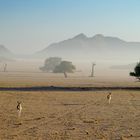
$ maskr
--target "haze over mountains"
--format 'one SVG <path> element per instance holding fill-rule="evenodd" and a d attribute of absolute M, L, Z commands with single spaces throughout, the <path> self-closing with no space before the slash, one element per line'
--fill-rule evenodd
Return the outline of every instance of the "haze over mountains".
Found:
<path fill-rule="evenodd" d="M 14 54 L 8 49 L 3 45 L 0 45 L 0 61 L 10 61 L 14 58 Z"/>
<path fill-rule="evenodd" d="M 116 37 L 110 37 L 101 35 L 103 34 L 98 34 L 92 37 L 87 37 L 87 36 L 83 34 L 80 34 L 70 39 L 65 40 L 57 43 L 54 43 L 50 45 L 41 51 L 37 53 L 36 54 L 37 57 L 41 57 L 58 56 L 66 58 L 88 59 L 95 59 L 104 60 L 104 59 L 108 60 L 119 59 L 134 60 L 139 58 L 140 50 L 140 42 L 127 42 L 120 39 Z"/>
<path fill-rule="evenodd" d="M 34 58 L 46 58 L 52 56 L 58 56 L 63 58 L 70 59 L 89 60 L 87 59 L 100 60 L 138 60 L 140 57 L 139 58 L 140 50 L 140 42 L 127 42 L 120 39 L 116 37 L 110 37 L 101 35 L 103 34 L 98 34 L 92 37 L 88 37 L 82 33 L 70 39 L 69 39 L 55 43 L 52 44 L 40 51 L 36 53 L 33 52 L 34 54 L 27 57 Z M 20 57 L 17 53 L 16 55 L 11 52 L 5 47 L 2 45 L 0 45 L 0 58 L 7 58 L 16 57 L 20 58 Z"/>

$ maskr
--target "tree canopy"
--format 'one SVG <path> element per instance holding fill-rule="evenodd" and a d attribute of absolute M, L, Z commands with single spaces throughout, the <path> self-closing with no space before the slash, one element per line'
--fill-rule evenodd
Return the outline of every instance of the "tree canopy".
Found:
<path fill-rule="evenodd" d="M 134 67 L 134 72 L 130 72 L 130 76 L 134 76 L 135 77 L 139 80 L 140 80 L 140 62 L 138 63 L 137 64 L 135 68 Z"/>
<path fill-rule="evenodd" d="M 64 73 L 64 76 L 67 77 L 67 73 L 73 73 L 76 68 L 72 63 L 72 62 L 67 61 L 63 61 L 58 65 L 56 66 L 53 72 L 56 73 Z"/>
<path fill-rule="evenodd" d="M 51 57 L 46 59 L 43 67 L 40 67 L 40 70 L 48 72 L 53 72 L 56 66 L 60 64 L 62 60 L 61 58 L 57 57 Z"/>

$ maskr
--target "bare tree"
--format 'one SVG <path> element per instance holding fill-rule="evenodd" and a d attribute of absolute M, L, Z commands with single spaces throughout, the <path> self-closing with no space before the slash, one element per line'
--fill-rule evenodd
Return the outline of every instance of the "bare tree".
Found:
<path fill-rule="evenodd" d="M 96 64 L 94 63 L 92 63 L 92 68 L 91 73 L 91 77 L 94 77 L 94 68 Z"/>
<path fill-rule="evenodd" d="M 4 67 L 4 72 L 8 71 L 7 70 L 7 64 L 5 62 Z"/>

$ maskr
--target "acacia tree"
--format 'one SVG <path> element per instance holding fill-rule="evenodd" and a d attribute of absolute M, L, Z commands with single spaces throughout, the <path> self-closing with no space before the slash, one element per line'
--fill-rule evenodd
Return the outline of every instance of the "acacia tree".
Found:
<path fill-rule="evenodd" d="M 72 63 L 72 62 L 67 61 L 63 61 L 58 65 L 56 66 L 53 72 L 56 73 L 63 73 L 65 78 L 67 78 L 67 73 L 73 73 L 76 68 Z"/>
<path fill-rule="evenodd" d="M 135 77 L 140 81 L 140 62 L 138 63 L 137 64 L 135 68 L 134 67 L 134 72 L 130 72 L 130 76 L 134 76 Z"/>
<path fill-rule="evenodd" d="M 43 67 L 40 67 L 40 71 L 41 70 L 45 72 L 53 72 L 53 71 L 57 65 L 59 65 L 61 63 L 62 59 L 58 57 L 51 57 L 46 59 Z"/>

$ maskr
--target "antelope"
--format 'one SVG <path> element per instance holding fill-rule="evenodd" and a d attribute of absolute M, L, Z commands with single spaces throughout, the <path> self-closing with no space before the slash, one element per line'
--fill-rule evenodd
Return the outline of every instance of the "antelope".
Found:
<path fill-rule="evenodd" d="M 107 96 L 108 103 L 110 104 L 111 100 L 111 94 L 110 92 Z"/>
<path fill-rule="evenodd" d="M 17 101 L 17 106 L 18 118 L 20 118 L 22 109 L 21 102 Z"/>

